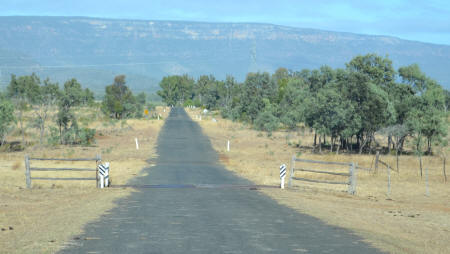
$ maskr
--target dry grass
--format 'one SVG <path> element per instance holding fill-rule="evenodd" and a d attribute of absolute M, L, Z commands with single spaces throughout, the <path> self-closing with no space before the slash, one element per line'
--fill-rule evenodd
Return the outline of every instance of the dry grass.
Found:
<path fill-rule="evenodd" d="M 24 170 L 24 155 L 29 153 L 32 157 L 61 158 L 94 158 L 96 154 L 101 154 L 103 160 L 111 163 L 111 178 L 114 184 L 124 184 L 130 179 L 141 174 L 142 168 L 150 165 L 145 161 L 155 156 L 155 147 L 157 136 L 164 121 L 149 120 L 107 121 L 103 119 L 87 122 L 89 127 L 97 129 L 96 144 L 88 147 L 75 146 L 41 147 L 31 147 L 22 152 L 6 153 L 0 153 L 0 229 L 0 253 L 54 253 L 75 235 L 80 234 L 84 225 L 96 219 L 108 210 L 114 207 L 114 200 L 128 195 L 133 191 L 128 189 L 108 189 L 100 190 L 95 188 L 95 181 L 49 181 L 33 180 L 31 189 L 26 189 Z M 77 162 L 71 163 L 50 161 L 31 161 L 32 167 L 58 167 L 95 168 L 95 162 Z M 33 177 L 94 177 L 93 172 L 32 172 Z M 79 114 L 96 119 L 93 112 L 80 110 Z M 135 146 L 135 137 L 139 140 L 139 151 Z M 168 110 L 165 114 L 161 108 L 157 108 L 164 116 L 168 116 Z M 27 137 L 34 136 L 29 131 Z"/>
<path fill-rule="evenodd" d="M 436 156 L 424 157 L 424 167 L 429 168 L 429 190 L 430 196 L 426 196 L 425 174 L 421 179 L 417 158 L 413 156 L 401 156 L 400 161 L 400 172 L 391 171 L 391 196 L 387 197 L 387 169 L 380 165 L 377 173 L 358 170 L 357 193 L 354 197 L 346 193 L 347 187 L 342 185 L 311 184 L 295 180 L 295 187 L 284 191 L 277 189 L 265 189 L 261 191 L 280 203 L 316 217 L 330 224 L 347 228 L 352 230 L 378 248 L 393 253 L 449 253 L 450 231 L 450 183 L 443 183 L 442 158 Z M 215 149 L 219 152 L 222 162 L 230 170 L 259 184 L 279 185 L 279 166 L 283 163 L 289 164 L 292 156 L 296 155 L 302 158 L 326 161 L 355 162 L 362 167 L 373 168 L 374 155 L 337 155 L 325 152 L 321 155 L 311 153 L 294 145 L 299 143 L 303 146 L 311 146 L 313 138 L 307 131 L 295 133 L 276 132 L 270 137 L 263 133 L 249 129 L 241 124 L 231 122 L 214 115 L 217 122 L 212 121 L 210 117 L 203 116 L 199 122 L 205 134 L 209 136 Z M 341 176 L 332 176 L 295 172 L 296 176 L 308 178 L 334 180 L 346 180 Z M 381 156 L 382 160 L 395 167 L 395 156 Z M 316 165 L 297 163 L 296 167 L 322 169 Z M 193 120 L 199 114 L 199 110 L 188 110 Z M 226 141 L 231 141 L 231 152 L 226 151 Z M 344 172 L 348 170 L 340 168 Z"/>

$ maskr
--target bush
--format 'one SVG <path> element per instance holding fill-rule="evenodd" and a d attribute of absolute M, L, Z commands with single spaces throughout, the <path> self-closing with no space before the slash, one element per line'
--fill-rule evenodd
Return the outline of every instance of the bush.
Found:
<path fill-rule="evenodd" d="M 47 142 L 51 145 L 56 145 L 62 142 L 65 144 L 74 145 L 78 144 L 83 145 L 90 145 L 95 143 L 95 138 L 96 130 L 88 128 L 71 128 L 64 132 L 61 137 L 58 129 L 54 127 L 50 127 L 50 135 Z"/>
<path fill-rule="evenodd" d="M 258 130 L 265 131 L 270 133 L 273 131 L 278 129 L 279 125 L 279 119 L 272 114 L 271 112 L 266 111 L 264 112 L 259 114 L 255 120 L 254 125 L 254 127 Z"/>
<path fill-rule="evenodd" d="M 79 139 L 79 143 L 83 145 L 89 145 L 96 142 L 94 137 L 96 133 L 96 130 L 94 129 L 87 128 L 83 128 L 79 130 L 78 135 Z"/>

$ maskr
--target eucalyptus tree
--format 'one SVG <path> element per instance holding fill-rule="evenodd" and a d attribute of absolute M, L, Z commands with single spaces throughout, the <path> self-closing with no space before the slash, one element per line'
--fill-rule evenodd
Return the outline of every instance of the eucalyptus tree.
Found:
<path fill-rule="evenodd" d="M 192 100 L 195 94 L 194 90 L 195 80 L 187 75 L 178 76 L 180 75 L 174 75 L 172 76 L 167 76 L 163 78 L 159 84 L 161 88 L 157 93 L 167 105 L 183 105 L 186 100 Z"/>
<path fill-rule="evenodd" d="M 59 110 L 57 114 L 57 118 L 56 121 L 59 127 L 59 135 L 61 144 L 68 144 L 73 142 L 76 138 L 78 130 L 78 125 L 76 117 L 73 111 L 73 107 L 81 105 L 83 97 L 83 91 L 80 83 L 74 78 L 69 80 L 64 83 L 64 88 L 59 98 L 58 105 Z"/>
<path fill-rule="evenodd" d="M 5 141 L 6 135 L 9 130 L 10 125 L 15 121 L 14 112 L 14 107 L 12 103 L 7 99 L 6 99 L 4 95 L 0 93 L 0 143 L 1 147 L 3 145 Z"/>
<path fill-rule="evenodd" d="M 30 109 L 31 104 L 35 103 L 39 95 L 39 89 L 40 79 L 35 73 L 31 74 L 33 75 L 16 77 L 15 75 L 11 75 L 11 80 L 7 88 L 7 94 L 8 98 L 10 98 L 14 105 L 14 107 L 17 112 L 17 117 L 19 124 L 20 131 L 22 136 L 22 143 L 25 143 L 25 135 L 24 116 L 24 112 Z"/>
<path fill-rule="evenodd" d="M 58 83 L 53 83 L 47 78 L 42 86 L 39 87 L 39 93 L 36 98 L 35 104 L 33 106 L 33 110 L 36 117 L 35 125 L 39 129 L 40 135 L 39 141 L 42 146 L 43 142 L 43 139 L 45 131 L 46 123 L 49 117 L 49 112 L 57 103 L 61 95 L 61 91 L 60 91 Z"/>
<path fill-rule="evenodd" d="M 263 99 L 268 99 L 269 103 L 274 103 L 278 96 L 276 83 L 272 79 L 270 74 L 266 72 L 262 73 L 249 73 L 242 87 L 240 98 L 240 105 L 238 106 L 240 118 L 243 120 L 253 123 L 256 118 L 261 111 L 262 113 L 267 105 Z"/>
<path fill-rule="evenodd" d="M 114 83 L 110 85 L 105 87 L 105 94 L 104 99 L 102 103 L 102 111 L 106 114 L 111 116 L 116 119 L 128 118 L 133 115 L 136 111 L 136 99 L 133 95 L 131 91 L 126 84 L 125 75 L 119 75 L 114 78 Z"/>
<path fill-rule="evenodd" d="M 343 75 L 344 79 L 340 81 L 338 85 L 341 89 L 342 93 L 352 104 L 361 119 L 361 127 L 356 133 L 359 150 L 360 154 L 366 146 L 371 144 L 375 139 L 374 133 L 380 129 L 395 123 L 396 114 L 394 106 L 390 99 L 389 94 L 390 89 L 394 86 L 395 72 L 392 67 L 392 63 L 389 59 L 380 57 L 373 54 L 369 54 L 364 56 L 358 56 L 352 59 L 347 65 L 347 75 Z"/>

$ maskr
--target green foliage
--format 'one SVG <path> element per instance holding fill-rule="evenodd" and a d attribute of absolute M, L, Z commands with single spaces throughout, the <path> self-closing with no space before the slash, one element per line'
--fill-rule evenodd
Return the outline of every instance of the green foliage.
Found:
<path fill-rule="evenodd" d="M 105 91 L 105 96 L 102 105 L 102 111 L 106 114 L 116 119 L 130 118 L 135 116 L 142 117 L 143 111 L 143 107 L 145 103 L 145 94 L 139 96 L 139 100 L 144 101 L 144 103 L 139 103 L 133 95 L 131 90 L 126 86 L 125 75 L 120 75 L 115 77 L 113 85 L 106 86 Z"/>
<path fill-rule="evenodd" d="M 254 125 L 257 130 L 265 131 L 269 133 L 278 129 L 279 125 L 279 119 L 273 115 L 270 111 L 265 111 L 261 113 L 260 113 L 255 120 Z"/>
<path fill-rule="evenodd" d="M 194 92 L 193 90 L 195 81 L 187 75 L 180 76 L 176 75 L 177 76 L 170 76 L 164 77 L 160 83 L 161 91 L 160 89 L 157 93 L 167 105 L 183 105 L 186 100 L 193 98 Z"/>
<path fill-rule="evenodd" d="M 17 78 L 15 75 L 11 75 L 11 79 L 10 83 L 7 88 L 7 97 L 11 99 L 14 106 L 15 110 L 17 110 L 17 120 L 19 121 L 19 125 L 20 131 L 22 135 L 22 143 L 25 143 L 25 127 L 23 123 L 23 116 L 24 112 L 30 109 L 30 105 L 36 102 L 39 97 L 39 89 L 40 79 L 35 73 L 29 76 L 21 76 Z"/>
<path fill-rule="evenodd" d="M 276 101 L 278 93 L 278 90 L 276 84 L 271 77 L 266 71 L 265 73 L 249 73 L 242 87 L 239 99 L 240 102 L 237 107 L 241 120 L 248 121 L 253 123 L 261 111 L 262 113 L 267 104 L 263 100 L 266 99 L 271 103 Z"/>
<path fill-rule="evenodd" d="M 223 81 L 216 80 L 212 75 L 201 75 L 196 82 L 186 75 L 165 77 L 160 84 L 162 89 L 158 93 L 167 105 L 195 105 L 213 110 L 219 109 L 222 116 L 246 124 L 253 124 L 254 128 L 270 133 L 282 126 L 292 129 L 302 126 L 310 127 L 323 143 L 328 142 L 325 137 L 331 137 L 333 144 L 337 139 L 339 147 L 351 149 L 356 145 L 352 143 L 355 139 L 360 152 L 371 150 L 376 142 L 375 136 L 376 132 L 388 134 L 389 144 L 395 144 L 398 153 L 401 149 L 407 136 L 413 136 L 418 151 L 426 143 L 430 154 L 432 144 L 443 144 L 448 127 L 445 119 L 450 99 L 450 92 L 442 89 L 440 85 L 426 76 L 416 64 L 400 68 L 397 74 L 390 59 L 374 54 L 355 56 L 343 69 L 334 69 L 326 65 L 314 70 L 306 69 L 296 72 L 280 67 L 272 76 L 268 73 L 249 73 L 243 83 L 236 82 L 230 75 Z"/>
<path fill-rule="evenodd" d="M 10 101 L 6 100 L 2 94 L 0 94 L 0 145 L 4 144 L 5 137 L 6 135 L 9 130 L 10 125 L 15 121 L 14 112 L 14 107 L 13 105 Z"/>

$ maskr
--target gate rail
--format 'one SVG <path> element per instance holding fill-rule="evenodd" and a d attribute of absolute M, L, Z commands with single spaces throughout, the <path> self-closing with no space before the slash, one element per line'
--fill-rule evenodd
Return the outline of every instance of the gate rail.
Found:
<path fill-rule="evenodd" d="M 98 166 L 101 161 L 101 156 L 97 154 L 96 158 L 72 158 L 68 159 L 62 158 L 37 158 L 29 157 L 29 155 L 25 155 L 25 163 L 26 173 L 25 171 L 26 178 L 26 182 L 27 188 L 31 188 L 31 180 L 96 180 L 98 185 Z M 46 168 L 30 167 L 30 160 L 45 161 L 96 161 L 96 165 L 95 169 L 91 168 L 52 168 L 44 167 Z M 89 171 L 96 172 L 94 177 L 83 177 L 85 178 L 80 177 L 76 178 L 72 177 L 71 178 L 51 177 L 31 177 L 31 171 Z"/>
<path fill-rule="evenodd" d="M 329 184 L 339 184 L 348 185 L 348 193 L 352 195 L 356 193 L 356 171 L 357 165 L 353 162 L 348 163 L 344 162 L 339 162 L 319 161 L 296 158 L 294 155 L 292 158 L 289 182 L 289 187 L 292 187 L 292 180 L 296 180 L 309 182 Z M 319 164 L 332 165 L 349 166 L 349 172 L 347 173 L 328 171 L 311 169 L 301 168 L 295 168 L 295 162 L 301 162 Z M 298 177 L 295 177 L 294 174 L 296 171 L 305 172 L 309 172 L 313 173 L 334 175 L 341 176 L 347 176 L 349 181 L 327 181 L 311 179 Z"/>

